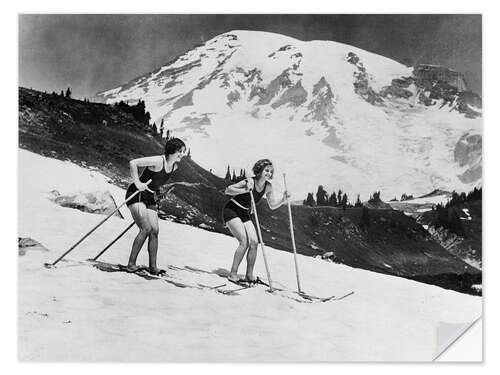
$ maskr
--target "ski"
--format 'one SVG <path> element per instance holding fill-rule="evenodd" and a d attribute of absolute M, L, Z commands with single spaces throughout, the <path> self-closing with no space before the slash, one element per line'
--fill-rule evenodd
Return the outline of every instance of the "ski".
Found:
<path fill-rule="evenodd" d="M 113 264 L 97 261 L 89 260 L 90 263 L 96 268 L 102 271 L 109 272 L 123 272 L 135 275 L 147 280 L 161 280 L 180 288 L 203 289 L 208 289 L 213 290 L 220 294 L 233 296 L 234 295 L 240 295 L 236 292 L 249 288 L 245 286 L 238 289 L 232 289 L 224 288 L 227 284 L 223 284 L 215 286 L 210 286 L 205 284 L 199 283 L 192 285 L 177 281 L 173 276 L 168 274 L 156 275 L 150 273 L 147 266 L 141 266 L 134 272 L 128 270 L 126 266 L 119 264 Z M 170 265 L 169 264 L 168 269 L 179 271 L 185 271 L 185 269 Z"/>
<path fill-rule="evenodd" d="M 152 274 L 148 271 L 148 267 L 144 266 L 140 266 L 136 271 L 130 271 L 125 265 L 117 264 L 113 264 L 99 261 L 87 260 L 94 267 L 102 271 L 107 272 L 122 272 L 138 276 L 144 279 L 149 280 L 162 280 L 177 287 L 184 288 L 190 288 L 199 289 L 195 286 L 191 285 L 180 282 L 172 279 L 174 278 L 168 274 L 160 275 L 156 275 Z"/>
<path fill-rule="evenodd" d="M 333 295 L 329 297 L 319 297 L 311 295 L 304 293 L 300 293 L 296 293 L 303 298 L 308 300 L 320 302 L 337 301 L 345 298 L 355 293 L 352 291 L 342 296 L 338 297 L 334 295 Z"/>
<path fill-rule="evenodd" d="M 210 286 L 203 284 L 199 283 L 197 284 L 201 287 L 206 288 L 216 291 L 218 293 L 225 295 L 240 295 L 237 292 L 244 290 L 250 288 L 248 287 L 242 287 L 238 289 L 222 289 L 223 287 L 227 285 L 228 284 L 224 284 L 217 286 Z"/>
<path fill-rule="evenodd" d="M 327 297 L 319 297 L 311 295 L 304 293 L 293 292 L 290 290 L 283 288 L 273 287 L 273 291 L 269 290 L 267 291 L 272 294 L 275 292 L 282 297 L 288 298 L 301 303 L 312 303 L 333 301 L 337 301 L 347 297 L 355 293 L 353 291 L 346 294 L 340 297 L 336 297 L 335 295 Z M 215 274 L 221 277 L 227 278 L 227 271 L 219 270 L 214 271 L 210 272 L 196 267 L 188 266 L 184 266 L 184 269 L 194 272 L 198 273 L 209 274 Z M 250 287 L 260 285 L 270 288 L 269 284 L 257 277 L 255 283 L 248 286 Z M 297 294 L 300 298 L 295 297 Z M 290 295 L 292 292 L 294 296 Z"/>
<path fill-rule="evenodd" d="M 226 283 L 214 286 L 199 283 L 192 285 L 176 280 L 174 276 L 166 273 L 162 275 L 155 275 L 150 273 L 147 266 L 140 266 L 137 270 L 133 272 L 127 269 L 125 265 L 108 263 L 99 261 L 88 260 L 87 262 L 99 270 L 107 272 L 122 272 L 132 274 L 147 280 L 162 280 L 170 284 L 180 288 L 203 289 L 209 289 L 221 294 L 230 296 L 239 295 L 238 292 L 261 285 L 270 288 L 268 283 L 257 277 L 254 283 L 250 283 L 243 281 L 232 281 L 227 278 L 228 270 L 219 269 L 212 271 L 208 271 L 198 268 L 189 266 L 179 267 L 172 265 L 167 266 L 167 269 L 177 272 L 181 271 L 199 273 L 199 274 L 216 275 L 222 278 L 226 281 L 239 287 L 235 289 L 228 288 Z M 265 290 L 270 293 L 302 303 L 315 303 L 341 300 L 353 294 L 353 291 L 339 297 L 334 296 L 324 297 L 319 297 L 305 293 L 298 293 L 285 288 L 281 288 L 273 287 L 272 291 L 269 289 Z"/>

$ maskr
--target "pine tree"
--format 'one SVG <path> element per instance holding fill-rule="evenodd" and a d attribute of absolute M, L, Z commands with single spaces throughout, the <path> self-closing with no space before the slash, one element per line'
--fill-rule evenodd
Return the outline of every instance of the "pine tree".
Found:
<path fill-rule="evenodd" d="M 360 201 L 360 196 L 358 193 L 356 203 L 355 202 L 355 207 L 359 207 L 363 206 L 361 200 Z"/>
<path fill-rule="evenodd" d="M 162 118 L 160 126 L 160 134 L 163 139 L 164 133 L 164 119 Z"/>
<path fill-rule="evenodd" d="M 227 171 L 225 176 L 225 180 L 227 181 L 231 180 L 230 167 L 228 164 Z"/>
<path fill-rule="evenodd" d="M 153 135 L 155 135 L 156 137 L 157 133 L 157 128 L 155 123 L 153 123 L 152 128 Z"/>
<path fill-rule="evenodd" d="M 318 188 L 316 195 L 316 201 L 318 206 L 324 206 L 328 205 L 328 196 L 322 185 L 319 185 Z"/>
<path fill-rule="evenodd" d="M 337 197 L 335 192 L 333 192 L 330 197 L 329 200 L 329 206 L 336 207 L 337 207 L 338 203 L 337 202 Z"/>
<path fill-rule="evenodd" d="M 376 204 L 381 202 L 380 195 L 380 191 L 377 191 L 372 194 L 374 195 L 370 195 L 370 199 L 367 201 L 371 204 Z"/>
<path fill-rule="evenodd" d="M 231 180 L 232 182 L 236 182 L 237 180 L 234 168 L 233 171 Z"/>
<path fill-rule="evenodd" d="M 479 190 L 476 186 L 472 191 L 467 194 L 466 201 L 470 201 L 481 200 L 482 198 L 482 188 L 479 188 Z"/>
<path fill-rule="evenodd" d="M 71 91 L 69 87 L 68 87 L 66 91 L 65 97 L 67 98 L 71 98 Z"/>
<path fill-rule="evenodd" d="M 62 89 L 60 95 L 62 97 L 64 97 L 64 93 Z"/>
<path fill-rule="evenodd" d="M 166 137 L 167 142 L 170 138 L 170 131 L 171 130 L 167 129 L 166 136 Z"/>
<path fill-rule="evenodd" d="M 187 157 L 190 158 L 191 158 L 190 149 L 190 147 L 188 150 Z"/>
<path fill-rule="evenodd" d="M 342 199 L 342 206 L 343 208 L 347 207 L 348 203 L 348 197 L 346 193 L 344 193 Z"/>
<path fill-rule="evenodd" d="M 315 203 L 313 195 L 312 193 L 308 193 L 307 200 L 306 198 L 305 204 L 312 207 L 316 206 L 316 201 Z"/>
<path fill-rule="evenodd" d="M 340 205 L 342 200 L 342 192 L 339 188 L 337 196 L 337 205 Z"/>

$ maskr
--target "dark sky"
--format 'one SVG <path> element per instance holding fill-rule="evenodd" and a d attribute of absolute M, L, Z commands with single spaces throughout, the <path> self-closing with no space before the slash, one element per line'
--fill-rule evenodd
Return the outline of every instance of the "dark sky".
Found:
<path fill-rule="evenodd" d="M 89 97 L 100 91 L 114 87 L 155 69 L 198 44 L 224 32 L 236 29 L 269 31 L 283 34 L 302 40 L 331 40 L 348 44 L 400 61 L 408 57 L 419 63 L 440 64 L 462 72 L 470 86 L 476 93 L 481 91 L 482 35 L 481 15 L 242 15 L 158 15 L 19 15 L 19 85 L 49 92 L 61 90 L 71 86 L 74 97 Z"/>

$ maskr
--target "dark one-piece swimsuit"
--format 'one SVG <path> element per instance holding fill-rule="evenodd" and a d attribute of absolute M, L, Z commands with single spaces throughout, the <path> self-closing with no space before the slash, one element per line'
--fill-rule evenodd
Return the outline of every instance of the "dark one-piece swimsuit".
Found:
<path fill-rule="evenodd" d="M 144 203 L 148 209 L 157 210 L 158 197 L 160 192 L 160 187 L 166 183 L 173 172 L 167 173 L 165 170 L 165 159 L 163 162 L 163 168 L 158 172 L 154 172 L 147 167 L 138 179 L 145 184 L 149 179 L 153 180 L 148 184 L 148 189 L 152 190 L 155 193 L 145 190 L 134 196 L 131 200 L 127 202 L 127 206 L 140 202 Z M 125 198 L 127 199 L 134 193 L 138 191 L 136 186 L 133 182 L 127 189 Z M 175 168 L 175 164 L 172 170 L 172 172 Z"/>
<path fill-rule="evenodd" d="M 247 221 L 251 221 L 251 200 L 250 193 L 246 192 L 232 197 L 225 205 L 223 209 L 222 214 L 223 223 L 226 224 L 230 220 L 237 217 L 240 218 L 243 223 Z M 254 188 L 252 189 L 252 193 L 256 204 L 261 200 L 265 193 L 267 186 L 268 182 L 267 180 L 261 192 L 256 191 L 255 177 L 254 179 Z"/>

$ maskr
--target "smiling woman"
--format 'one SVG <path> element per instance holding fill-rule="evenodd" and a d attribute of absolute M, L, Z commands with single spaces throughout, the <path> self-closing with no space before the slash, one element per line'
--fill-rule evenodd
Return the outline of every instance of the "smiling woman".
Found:
<path fill-rule="evenodd" d="M 128 272 L 136 272 L 139 268 L 136 264 L 137 257 L 146 239 L 148 239 L 149 267 L 149 272 L 155 275 L 165 273 L 165 271 L 157 268 L 158 232 L 159 234 L 158 219 L 157 197 L 160 187 L 168 181 L 172 173 L 178 168 L 178 164 L 185 153 L 186 147 L 183 141 L 177 138 L 172 138 L 166 142 L 164 155 L 153 156 L 136 159 L 130 161 L 130 169 L 133 182 L 128 188 L 126 193 L 127 205 L 130 210 L 135 223 L 137 224 L 140 230 L 134 241 L 127 268 Z M 146 167 L 139 178 L 138 167 Z"/>
<path fill-rule="evenodd" d="M 286 200 L 290 195 L 285 191 L 281 199 L 275 198 L 272 185 L 269 181 L 273 177 L 274 171 L 274 167 L 272 163 L 269 159 L 261 159 L 254 164 L 253 171 L 255 176 L 251 178 L 243 180 L 226 188 L 225 194 L 233 197 L 226 204 L 223 209 L 223 221 L 234 237 L 238 240 L 239 244 L 235 252 L 231 269 L 228 279 L 234 282 L 242 282 L 253 283 L 256 281 L 253 275 L 253 271 L 257 254 L 257 247 L 258 241 L 255 227 L 251 220 L 251 195 L 252 195 L 256 205 L 265 195 L 269 206 L 272 210 L 279 208 Z M 246 252 L 247 254 L 247 263 L 246 276 L 244 280 L 240 280 L 237 273 L 240 264 Z"/>

